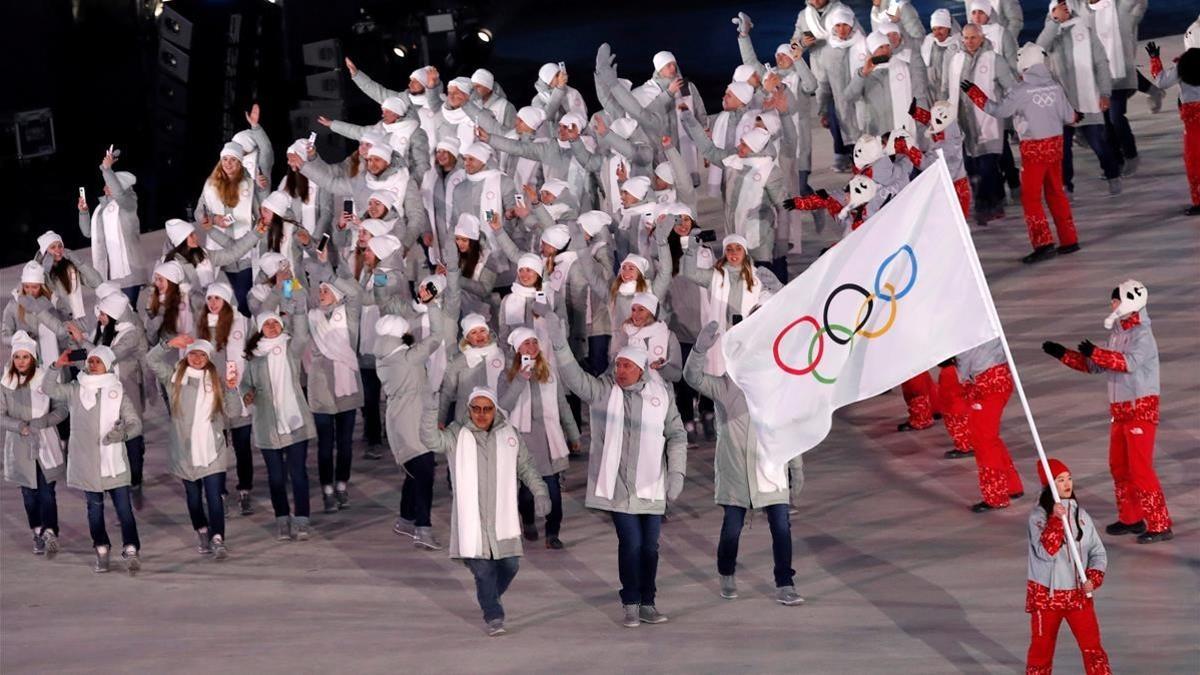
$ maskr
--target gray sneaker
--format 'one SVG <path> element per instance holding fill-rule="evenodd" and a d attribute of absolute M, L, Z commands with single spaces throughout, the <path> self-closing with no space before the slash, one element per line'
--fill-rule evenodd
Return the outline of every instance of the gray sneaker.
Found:
<path fill-rule="evenodd" d="M 393 532 L 398 535 L 407 536 L 414 539 L 416 538 L 416 530 L 414 521 L 406 519 L 402 517 L 397 517 L 393 528 Z"/>
<path fill-rule="evenodd" d="M 198 540 L 197 553 L 204 555 L 211 555 L 213 550 L 207 528 L 205 529 L 196 531 L 197 539 Z"/>
<path fill-rule="evenodd" d="M 36 555 L 44 555 L 46 551 L 46 544 L 42 535 L 35 532 L 33 535 L 33 553 Z"/>
<path fill-rule="evenodd" d="M 777 588 L 776 596 L 776 600 L 779 604 L 787 606 L 796 606 L 804 604 L 805 600 L 798 594 L 793 586 L 786 586 Z"/>
<path fill-rule="evenodd" d="M 310 539 L 309 518 L 305 517 L 296 517 L 294 520 L 294 526 L 293 528 L 296 540 L 301 541 L 306 541 Z"/>
<path fill-rule="evenodd" d="M 739 597 L 735 578 L 734 575 L 720 575 L 720 594 L 723 599 L 735 599 Z"/>
<path fill-rule="evenodd" d="M 249 491 L 239 491 L 239 502 L 240 514 L 244 516 L 252 515 L 254 511 L 253 500 Z"/>
<path fill-rule="evenodd" d="M 658 624 L 668 622 L 668 617 L 658 611 L 654 605 L 646 605 L 644 604 L 639 606 L 639 611 L 638 618 L 642 623 L 653 624 Z"/>
<path fill-rule="evenodd" d="M 1113 178 L 1108 180 L 1108 190 L 1110 195 L 1115 195 L 1120 194 L 1122 190 L 1121 180 L 1118 176 L 1118 178 Z"/>
<path fill-rule="evenodd" d="M 126 545 L 123 550 L 122 557 L 126 564 L 127 570 L 131 576 L 140 570 L 140 562 L 139 551 L 132 545 Z"/>
<path fill-rule="evenodd" d="M 339 509 L 345 509 L 349 507 L 349 503 L 348 492 L 345 490 L 338 490 L 335 488 L 334 496 Z"/>
<path fill-rule="evenodd" d="M 701 435 L 694 421 L 685 423 L 685 428 L 687 435 L 687 446 L 689 449 L 698 447 Z"/>
<path fill-rule="evenodd" d="M 105 573 L 109 572 L 110 566 L 110 551 L 108 547 L 103 546 L 95 548 L 96 554 L 96 559 L 92 568 L 94 573 Z"/>
<path fill-rule="evenodd" d="M 339 508 L 333 492 L 322 492 L 323 502 L 323 507 L 324 513 L 336 513 Z"/>
<path fill-rule="evenodd" d="M 441 550 L 442 546 L 434 536 L 432 527 L 415 527 L 414 545 L 418 548 L 422 548 L 433 551 Z"/>
<path fill-rule="evenodd" d="M 291 520 L 289 516 L 281 516 L 276 518 L 277 528 L 277 541 L 292 541 Z"/>
<path fill-rule="evenodd" d="M 369 460 L 378 460 L 383 458 L 383 455 L 379 445 L 369 445 L 364 451 L 363 458 Z"/>
<path fill-rule="evenodd" d="M 44 530 L 42 533 L 42 538 L 45 545 L 45 554 L 48 559 L 54 557 L 59 550 L 59 543 L 56 534 L 51 530 Z"/>
<path fill-rule="evenodd" d="M 639 612 L 639 604 L 623 604 L 623 615 L 622 626 L 629 628 L 635 628 L 640 625 Z"/>
<path fill-rule="evenodd" d="M 224 544 L 222 535 L 213 535 L 211 542 L 211 547 L 214 558 L 217 561 L 222 561 L 226 559 L 228 555 L 227 549 Z"/>
<path fill-rule="evenodd" d="M 500 636 L 506 634 L 507 632 L 504 626 L 504 619 L 493 619 L 487 623 L 487 634 L 491 637 Z"/>
<path fill-rule="evenodd" d="M 1126 158 L 1122 170 L 1122 176 L 1131 176 L 1135 174 L 1138 168 L 1140 157 L 1133 157 L 1131 158 Z"/>

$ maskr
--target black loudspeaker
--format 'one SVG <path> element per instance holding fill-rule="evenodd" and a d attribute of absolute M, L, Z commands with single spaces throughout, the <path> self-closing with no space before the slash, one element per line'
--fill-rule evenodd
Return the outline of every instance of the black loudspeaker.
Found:
<path fill-rule="evenodd" d="M 159 34 L 163 39 L 185 49 L 191 49 L 193 29 L 193 23 L 175 10 L 170 5 L 164 4 L 162 8 L 162 15 L 158 18 Z"/>
<path fill-rule="evenodd" d="M 327 71 L 306 76 L 306 88 L 307 96 L 314 98 L 331 99 L 342 99 L 341 77 L 337 71 Z"/>
<path fill-rule="evenodd" d="M 340 67 L 342 61 L 340 41 L 333 39 L 329 39 L 307 43 L 302 46 L 303 59 L 305 66 L 332 70 Z"/>
<path fill-rule="evenodd" d="M 161 77 L 156 84 L 156 99 L 163 108 L 176 115 L 186 115 L 188 110 L 188 92 L 187 85 L 174 79 Z"/>
<path fill-rule="evenodd" d="M 320 115 L 331 119 L 342 119 L 345 115 L 345 110 L 341 101 L 300 101 L 301 107 L 290 111 L 289 118 L 292 139 L 306 138 L 311 132 L 317 132 L 317 140 L 315 144 L 318 154 L 324 158 L 337 160 L 345 156 L 347 149 L 347 140 L 331 132 L 316 121 Z"/>
<path fill-rule="evenodd" d="M 190 55 L 174 45 L 160 40 L 157 59 L 160 69 L 183 83 L 188 83 L 190 68 Z"/>

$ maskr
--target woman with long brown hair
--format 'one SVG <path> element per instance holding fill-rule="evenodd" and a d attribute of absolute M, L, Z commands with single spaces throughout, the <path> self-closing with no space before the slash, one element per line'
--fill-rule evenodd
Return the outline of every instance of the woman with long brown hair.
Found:
<path fill-rule="evenodd" d="M 236 382 L 222 378 L 212 360 L 213 345 L 206 340 L 197 340 L 187 335 L 179 335 L 168 342 L 157 345 L 146 356 L 145 363 L 168 393 L 170 415 L 168 464 L 170 472 L 183 481 L 189 515 L 198 540 L 197 552 L 220 561 L 226 558 L 223 492 L 225 472 L 230 452 L 225 440 L 224 430 L 231 399 L 237 398 Z M 173 366 L 167 364 L 175 358 L 167 348 L 186 349 L 186 355 Z"/>
<path fill-rule="evenodd" d="M 64 344 L 68 336 L 63 329 L 53 327 L 53 322 L 45 321 L 44 316 L 59 316 L 60 307 L 52 290 L 46 285 L 44 267 L 39 263 L 30 260 L 22 269 L 19 286 L 12 291 L 13 300 L 5 306 L 0 322 L 0 337 L 7 345 L 18 331 L 23 331 L 37 340 L 39 347 L 38 358 L 44 363 L 53 363 L 60 351 L 59 344 Z"/>
<path fill-rule="evenodd" d="M 197 220 L 203 225 L 215 225 L 224 230 L 236 241 L 252 229 L 259 214 L 259 205 L 268 193 L 269 177 L 258 173 L 255 165 L 255 176 L 245 167 L 246 150 L 240 143 L 232 142 L 224 144 L 217 164 L 206 181 L 196 207 Z M 234 262 L 223 267 L 235 292 L 239 307 L 247 307 L 246 296 L 252 284 L 252 254 L 247 253 Z M 256 103 L 245 116 L 255 134 L 259 155 L 271 156 L 270 142 L 258 123 L 260 111 Z M 206 245 L 211 250 L 220 250 L 223 246 L 214 240 Z"/>
<path fill-rule="evenodd" d="M 39 236 L 37 240 L 39 251 L 34 260 L 43 264 L 46 274 L 46 281 L 55 295 L 60 297 L 72 319 L 81 319 L 87 315 L 83 294 L 83 286 L 94 288 L 104 281 L 103 277 L 89 264 L 65 248 L 61 236 L 51 230 Z"/>
<path fill-rule="evenodd" d="M 58 519 L 55 482 L 65 475 L 65 460 L 56 426 L 67 418 L 67 409 L 62 403 L 51 399 L 41 391 L 47 370 L 39 367 L 37 342 L 23 331 L 18 331 L 12 338 L 12 355 L 0 381 L 0 422 L 4 429 L 4 478 L 20 486 L 28 522 L 33 536 L 35 554 L 53 556 L 58 550 Z"/>
<path fill-rule="evenodd" d="M 568 468 L 570 452 L 579 452 L 580 436 L 577 425 L 566 398 L 567 393 L 553 365 L 542 351 L 539 339 L 534 330 L 519 326 L 508 336 L 508 343 L 513 351 L 509 367 L 499 380 L 500 407 L 509 412 L 509 421 L 519 433 L 549 490 L 551 506 L 545 522 L 545 548 L 556 550 L 564 548 L 559 536 L 562 517 L 562 504 L 559 477 Z M 538 539 L 532 492 L 523 487 L 518 494 L 518 506 L 522 520 L 523 536 L 531 542 Z"/>
<path fill-rule="evenodd" d="M 202 298 L 187 281 L 183 267 L 177 261 L 169 261 L 155 266 L 153 284 L 142 291 L 139 307 L 148 343 L 157 343 L 167 341 L 179 334 L 194 335 L 196 317 L 202 304 Z"/>
<path fill-rule="evenodd" d="M 246 367 L 244 355 L 246 341 L 251 333 L 249 320 L 236 310 L 234 292 L 229 284 L 219 281 L 206 289 L 206 301 L 198 316 L 196 334 L 199 339 L 208 341 L 214 346 L 210 357 L 223 379 L 233 378 L 239 386 Z M 251 515 L 254 510 L 252 494 L 254 471 L 251 441 L 252 405 L 246 405 L 239 396 L 233 396 L 227 415 L 227 424 L 236 462 L 238 501 L 241 515 Z"/>

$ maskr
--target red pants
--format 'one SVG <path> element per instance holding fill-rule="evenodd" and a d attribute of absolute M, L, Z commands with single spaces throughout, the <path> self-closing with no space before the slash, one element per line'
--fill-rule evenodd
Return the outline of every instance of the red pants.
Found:
<path fill-rule="evenodd" d="M 1189 185 L 1191 201 L 1193 205 L 1200 206 L 1200 101 L 1180 104 L 1180 116 L 1184 123 L 1183 154 L 1186 174 Z"/>
<path fill-rule="evenodd" d="M 933 414 L 938 412 L 937 395 L 936 385 L 928 372 L 924 372 L 904 382 L 901 386 L 902 394 L 907 405 L 909 418 L 908 423 L 915 429 L 926 429 L 934 425 Z"/>
<path fill-rule="evenodd" d="M 984 502 L 993 507 L 1004 507 L 1010 504 L 1010 495 L 1023 493 L 1023 484 L 1006 446 L 1000 437 L 1000 427 L 1003 411 L 1011 394 L 1011 390 L 1004 393 L 988 394 L 975 401 L 970 410 L 969 419 L 971 444 L 975 452 L 980 490 Z"/>
<path fill-rule="evenodd" d="M 1081 650 L 1085 672 L 1089 675 L 1111 675 L 1112 671 L 1109 664 L 1107 655 L 1101 644 L 1100 632 L 1092 601 L 1088 600 L 1085 608 L 1074 610 L 1041 610 L 1031 613 L 1031 640 L 1027 655 L 1026 675 L 1051 675 L 1057 636 L 1062 620 L 1066 620 Z"/>
<path fill-rule="evenodd" d="M 969 215 L 969 211 L 972 200 L 972 195 L 969 178 L 965 177 L 953 181 L 954 186 L 965 218 Z"/>
<path fill-rule="evenodd" d="M 1076 244 L 1078 240 L 1069 202 L 1065 193 L 1062 176 L 1063 138 L 1059 136 L 1053 138 L 1022 141 L 1020 147 L 1022 161 L 1021 172 L 1021 197 L 1029 238 L 1034 249 L 1054 243 L 1042 202 L 1043 191 L 1056 227 L 1060 247 Z"/>
<path fill-rule="evenodd" d="M 966 452 L 971 450 L 969 424 L 969 406 L 958 378 L 956 366 L 951 365 L 941 368 L 937 383 L 938 398 L 942 409 L 943 422 L 955 449 Z"/>
<path fill-rule="evenodd" d="M 1149 532 L 1160 532 L 1170 528 L 1171 523 L 1160 484 L 1153 466 L 1153 452 L 1157 425 L 1147 422 L 1130 421 L 1120 422 L 1113 421 L 1110 430 L 1109 465 L 1113 480 L 1119 519 L 1122 523 L 1132 524 L 1144 519 Z"/>

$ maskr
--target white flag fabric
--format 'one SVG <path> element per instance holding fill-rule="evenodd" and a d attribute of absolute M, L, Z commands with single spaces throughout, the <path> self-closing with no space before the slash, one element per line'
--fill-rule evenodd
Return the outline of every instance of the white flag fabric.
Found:
<path fill-rule="evenodd" d="M 832 414 L 839 407 L 880 394 L 944 360 L 1001 335 L 998 320 L 944 160 L 938 160 L 853 233 L 840 241 L 760 308 L 727 333 L 722 342 L 729 375 L 745 393 L 759 437 L 759 461 L 768 472 L 820 443 L 830 431 Z"/>

